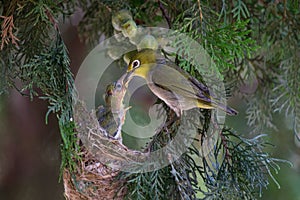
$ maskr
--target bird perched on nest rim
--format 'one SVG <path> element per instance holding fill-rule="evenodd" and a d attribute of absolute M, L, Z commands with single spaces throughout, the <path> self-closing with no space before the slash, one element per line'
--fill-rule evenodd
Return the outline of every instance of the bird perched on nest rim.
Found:
<path fill-rule="evenodd" d="M 208 87 L 203 84 L 186 72 L 180 68 L 173 62 L 166 59 L 156 51 L 151 49 L 144 49 L 132 56 L 127 69 L 127 73 L 131 76 L 138 76 L 144 78 L 146 81 L 148 86 L 153 93 L 162 100 L 175 112 L 177 116 L 181 116 L 183 110 L 187 110 L 198 107 L 199 108 L 210 109 L 219 108 L 230 115 L 236 115 L 237 111 L 219 102 L 210 95 Z"/>

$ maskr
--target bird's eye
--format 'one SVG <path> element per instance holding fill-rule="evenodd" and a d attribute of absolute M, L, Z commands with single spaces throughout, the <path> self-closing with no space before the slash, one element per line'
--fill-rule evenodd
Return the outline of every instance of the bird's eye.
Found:
<path fill-rule="evenodd" d="M 118 82 L 117 82 L 115 86 L 117 90 L 120 90 L 122 88 L 122 84 Z"/>
<path fill-rule="evenodd" d="M 133 69 L 134 69 L 140 66 L 140 61 L 138 60 L 134 60 L 132 63 L 132 65 Z"/>

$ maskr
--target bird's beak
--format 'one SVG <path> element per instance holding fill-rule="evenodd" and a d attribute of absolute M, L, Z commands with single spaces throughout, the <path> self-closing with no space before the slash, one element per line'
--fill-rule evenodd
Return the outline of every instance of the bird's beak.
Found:
<path fill-rule="evenodd" d="M 133 71 L 127 71 L 127 72 L 123 80 L 123 83 L 126 83 L 127 86 L 128 82 L 130 82 L 130 80 L 131 80 L 133 76 L 132 77 Z"/>
<path fill-rule="evenodd" d="M 126 72 L 128 73 L 134 71 L 131 67 L 127 67 L 127 71 Z"/>

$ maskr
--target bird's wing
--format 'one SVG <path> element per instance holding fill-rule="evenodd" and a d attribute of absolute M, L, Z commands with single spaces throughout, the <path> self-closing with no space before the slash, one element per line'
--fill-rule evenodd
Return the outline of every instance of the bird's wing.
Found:
<path fill-rule="evenodd" d="M 158 64 L 157 66 L 152 69 L 149 73 L 149 78 L 152 82 L 160 87 L 167 89 L 178 95 L 188 98 L 195 99 L 208 103 L 211 103 L 211 99 L 210 99 L 207 87 L 202 84 L 194 78 L 182 70 L 177 67 L 177 68 L 162 64 Z"/>
<path fill-rule="evenodd" d="M 211 106 L 218 107 L 226 112 L 231 115 L 236 115 L 238 112 L 235 110 L 225 105 L 218 100 L 218 98 L 216 98 L 215 94 L 210 91 L 207 86 L 200 82 L 195 78 L 194 78 L 189 74 L 185 71 L 177 66 L 175 63 L 166 61 L 168 62 L 163 63 L 177 70 L 182 74 L 190 81 L 193 88 L 198 98 L 198 102 L 203 106 L 207 105 Z"/>
<path fill-rule="evenodd" d="M 207 93 L 205 94 L 210 94 L 211 91 L 209 91 L 208 87 L 202 83 L 197 80 L 197 79 L 192 77 L 189 73 L 185 71 L 181 68 L 179 67 L 174 63 L 170 61 L 167 61 L 165 64 L 169 66 L 170 66 L 178 71 L 192 82 L 192 84 L 203 92 Z"/>

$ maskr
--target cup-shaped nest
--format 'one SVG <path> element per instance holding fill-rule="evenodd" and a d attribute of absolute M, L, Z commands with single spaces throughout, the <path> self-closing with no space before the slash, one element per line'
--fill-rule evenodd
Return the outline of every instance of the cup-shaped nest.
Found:
<path fill-rule="evenodd" d="M 74 119 L 80 146 L 80 150 L 79 154 L 80 158 L 77 162 L 77 168 L 71 172 L 67 169 L 64 170 L 63 178 L 66 198 L 71 200 L 94 199 L 122 199 L 126 193 L 126 187 L 123 187 L 124 181 L 116 178 L 120 171 L 124 169 L 130 169 L 132 163 L 136 164 L 145 160 L 147 153 L 131 150 L 122 144 L 121 139 L 120 131 L 125 119 L 127 108 L 124 108 L 123 99 L 126 92 L 128 82 L 130 77 L 126 74 L 116 81 L 112 87 L 108 87 L 106 97 L 106 105 L 101 107 L 102 111 L 97 113 L 93 110 L 89 111 L 83 101 L 77 100 L 74 107 Z"/>

